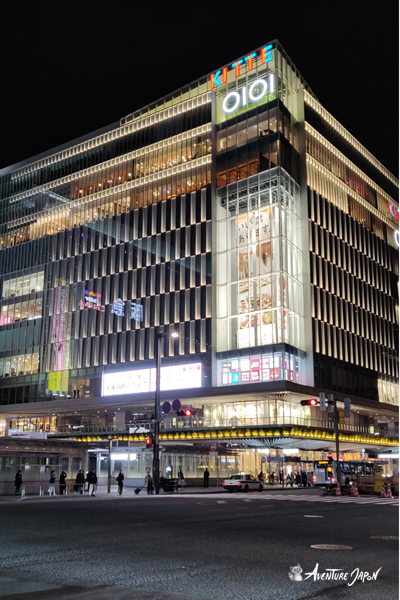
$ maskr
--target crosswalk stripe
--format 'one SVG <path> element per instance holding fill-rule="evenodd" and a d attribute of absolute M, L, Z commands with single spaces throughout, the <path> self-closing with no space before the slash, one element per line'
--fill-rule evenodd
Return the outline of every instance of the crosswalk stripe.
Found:
<path fill-rule="evenodd" d="M 210 494 L 203 498 L 198 494 L 183 494 L 167 496 L 177 498 L 181 497 L 188 498 L 196 498 L 198 504 L 207 504 L 210 500 L 222 504 L 228 504 L 234 501 L 252 502 L 254 500 L 261 500 L 268 501 L 272 500 L 297 502 L 320 503 L 352 504 L 365 505 L 394 506 L 399 507 L 399 498 L 388 499 L 379 496 L 375 497 L 350 497 L 346 496 L 342 497 L 318 496 L 292 495 L 287 494 L 269 493 L 251 493 L 246 494 L 246 498 L 239 494 L 229 495 L 229 499 L 225 500 L 220 500 L 220 493 Z"/>

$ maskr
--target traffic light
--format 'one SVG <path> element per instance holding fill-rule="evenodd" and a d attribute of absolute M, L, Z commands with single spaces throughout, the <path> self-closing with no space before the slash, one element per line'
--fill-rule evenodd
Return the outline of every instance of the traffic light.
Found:
<path fill-rule="evenodd" d="M 318 405 L 318 401 L 315 399 L 311 399 L 307 400 L 303 400 L 299 403 L 303 406 L 314 406 Z"/>
<path fill-rule="evenodd" d="M 154 446 L 153 435 L 151 434 L 149 434 L 146 439 L 146 448 L 148 449 L 152 449 Z"/>
<path fill-rule="evenodd" d="M 196 411 L 188 408 L 183 410 L 178 410 L 176 413 L 177 416 L 184 416 L 188 417 L 197 415 L 196 414 Z"/>

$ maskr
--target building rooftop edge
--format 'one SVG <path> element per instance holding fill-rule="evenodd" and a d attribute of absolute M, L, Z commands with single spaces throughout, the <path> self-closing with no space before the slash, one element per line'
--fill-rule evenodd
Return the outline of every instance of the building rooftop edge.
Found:
<path fill-rule="evenodd" d="M 36 155 L 31 156 L 18 162 L 0 169 L 0 177 L 17 170 L 32 163 L 67 149 L 74 145 L 84 142 L 94 137 L 108 132 L 120 127 L 120 122 L 117 121 L 71 140 L 69 140 L 57 146 L 51 148 Z"/>

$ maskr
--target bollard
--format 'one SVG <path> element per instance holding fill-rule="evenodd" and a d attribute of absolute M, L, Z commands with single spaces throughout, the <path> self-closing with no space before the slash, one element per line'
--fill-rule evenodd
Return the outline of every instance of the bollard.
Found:
<path fill-rule="evenodd" d="M 43 496 L 43 487 L 44 486 L 40 485 L 39 490 L 39 496 Z"/>
<path fill-rule="evenodd" d="M 24 498 L 25 496 L 25 486 L 22 486 L 21 491 L 21 498 Z"/>
<path fill-rule="evenodd" d="M 65 493 L 66 491 L 66 496 L 67 496 L 69 495 L 70 487 L 68 483 L 66 486 Z"/>

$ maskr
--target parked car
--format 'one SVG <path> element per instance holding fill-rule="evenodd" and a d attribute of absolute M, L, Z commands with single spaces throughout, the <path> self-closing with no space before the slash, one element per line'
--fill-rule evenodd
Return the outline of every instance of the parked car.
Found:
<path fill-rule="evenodd" d="M 238 475 L 233 475 L 228 479 L 223 482 L 223 488 L 229 492 L 238 491 L 242 491 L 246 492 L 250 490 L 254 490 L 263 491 L 263 483 L 257 480 L 253 475 L 247 474 L 236 474 Z"/>

